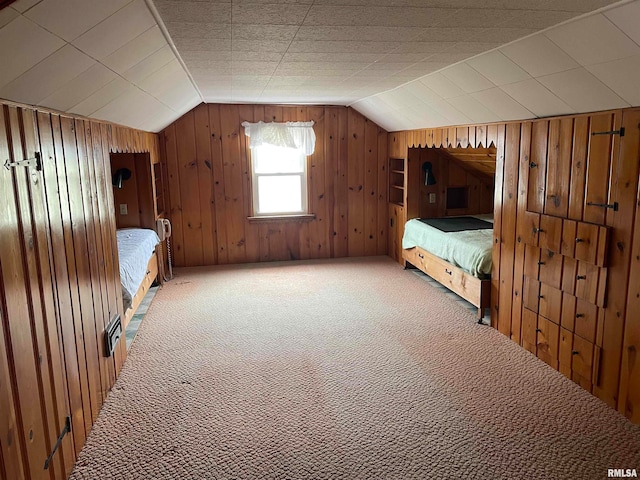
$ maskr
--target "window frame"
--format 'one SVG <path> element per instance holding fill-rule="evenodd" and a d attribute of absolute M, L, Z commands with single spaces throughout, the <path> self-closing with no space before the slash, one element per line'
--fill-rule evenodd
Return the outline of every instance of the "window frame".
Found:
<path fill-rule="evenodd" d="M 303 167 L 303 172 L 275 173 L 257 173 L 255 169 L 255 156 L 254 149 L 250 148 L 250 158 L 251 178 L 252 204 L 251 208 L 252 214 L 252 218 L 265 218 L 306 216 L 310 215 L 309 208 L 309 157 L 301 151 L 299 153 L 304 159 L 302 163 Z M 301 211 L 268 212 L 259 212 L 259 196 L 258 177 L 281 177 L 284 176 L 300 176 L 301 180 Z"/>

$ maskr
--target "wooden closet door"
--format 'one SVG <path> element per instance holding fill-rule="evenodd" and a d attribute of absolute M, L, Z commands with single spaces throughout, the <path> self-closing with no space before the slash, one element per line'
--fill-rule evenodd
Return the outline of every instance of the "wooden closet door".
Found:
<path fill-rule="evenodd" d="M 65 429 L 68 413 L 65 377 L 60 349 L 50 263 L 49 228 L 44 200 L 42 171 L 36 170 L 35 166 L 10 165 L 35 156 L 38 151 L 37 131 L 33 112 L 5 106 L 0 111 L 0 159 L 9 163 L 8 168 L 0 167 L 0 284 L 0 394 L 0 427 L 2 471 L 11 479 L 65 479 L 72 468 L 74 457 L 70 435 L 65 435 L 59 448 L 45 469 L 45 462 L 55 447 L 58 436 Z"/>

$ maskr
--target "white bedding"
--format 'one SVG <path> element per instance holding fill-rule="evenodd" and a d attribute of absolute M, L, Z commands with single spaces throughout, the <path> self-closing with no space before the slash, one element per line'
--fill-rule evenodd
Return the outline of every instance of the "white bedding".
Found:
<path fill-rule="evenodd" d="M 489 229 L 454 232 L 444 232 L 428 225 L 417 219 L 413 219 L 406 222 L 402 244 L 402 249 L 409 249 L 417 246 L 479 278 L 485 278 L 491 275 L 492 261 L 492 251 L 493 231 Z M 478 215 L 477 218 L 493 222 L 490 216 Z"/>
<path fill-rule="evenodd" d="M 147 266 L 156 246 L 159 242 L 159 238 L 155 231 L 147 229 L 128 228 L 117 230 L 117 240 L 119 260 L 119 266 L 123 295 L 123 301 L 126 309 L 130 307 L 133 297 L 137 291 L 141 284 L 147 271 Z"/>

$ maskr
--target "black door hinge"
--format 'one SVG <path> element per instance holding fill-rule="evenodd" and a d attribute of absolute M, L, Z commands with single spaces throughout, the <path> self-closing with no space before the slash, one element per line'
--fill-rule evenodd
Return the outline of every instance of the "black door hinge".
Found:
<path fill-rule="evenodd" d="M 28 166 L 32 166 L 38 171 L 42 171 L 42 163 L 41 156 L 40 152 L 35 152 L 34 157 L 14 162 L 10 162 L 8 158 L 4 163 L 4 167 L 8 170 L 13 167 Z"/>
<path fill-rule="evenodd" d="M 45 461 L 44 466 L 45 471 L 48 469 L 55 454 L 61 444 L 64 437 L 67 433 L 71 432 L 71 416 L 67 416 L 65 421 L 65 425 L 56 442 L 54 446 L 52 451 L 49 456 Z"/>
<path fill-rule="evenodd" d="M 591 202 L 587 202 L 587 206 L 591 206 L 604 208 L 611 209 L 615 211 L 618 211 L 619 206 L 618 202 L 614 202 L 613 204 L 597 203 Z"/>
<path fill-rule="evenodd" d="M 626 128 L 622 127 L 618 130 L 599 132 L 592 132 L 592 136 L 599 135 L 620 135 L 620 137 L 623 137 L 625 133 L 625 129 Z"/>

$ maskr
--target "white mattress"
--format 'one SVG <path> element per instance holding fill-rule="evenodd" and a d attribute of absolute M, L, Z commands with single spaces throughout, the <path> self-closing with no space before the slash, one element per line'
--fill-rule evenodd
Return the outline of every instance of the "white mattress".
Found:
<path fill-rule="evenodd" d="M 152 255 L 156 246 L 159 242 L 159 238 L 155 231 L 147 229 L 128 228 L 117 230 L 117 240 L 119 260 L 119 266 L 123 295 L 123 300 L 126 310 L 130 306 L 134 296 L 141 284 L 146 274 L 148 262 Z"/>
<path fill-rule="evenodd" d="M 428 225 L 417 219 L 412 219 L 406 223 L 401 247 L 406 250 L 417 246 L 479 278 L 485 278 L 491 275 L 492 263 L 492 253 L 493 231 L 489 229 L 454 232 L 444 232 Z M 477 216 L 477 218 L 493 222 L 490 216 Z"/>

